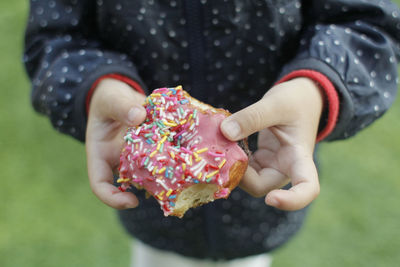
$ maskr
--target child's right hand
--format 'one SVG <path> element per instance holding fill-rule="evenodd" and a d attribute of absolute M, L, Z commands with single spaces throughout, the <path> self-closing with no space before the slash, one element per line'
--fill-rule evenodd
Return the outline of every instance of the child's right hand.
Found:
<path fill-rule="evenodd" d="M 91 189 L 100 200 L 113 208 L 120 209 L 135 208 L 138 204 L 138 200 L 135 195 L 130 192 L 122 192 L 113 185 L 113 172 L 117 170 L 119 163 L 119 157 L 123 144 L 123 136 L 128 126 L 134 126 L 143 122 L 146 115 L 146 111 L 142 105 L 145 99 L 144 95 L 136 91 L 126 84 L 117 80 L 111 79 L 104 79 L 99 83 L 92 96 L 90 105 L 86 135 L 86 147 L 88 171 Z"/>

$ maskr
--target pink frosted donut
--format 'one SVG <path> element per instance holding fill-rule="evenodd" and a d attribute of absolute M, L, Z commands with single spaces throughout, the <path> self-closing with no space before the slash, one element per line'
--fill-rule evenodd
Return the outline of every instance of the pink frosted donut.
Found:
<path fill-rule="evenodd" d="M 175 88 L 162 88 L 154 90 L 146 99 L 144 106 L 147 112 L 147 116 L 145 120 L 140 126 L 129 128 L 125 136 L 125 145 L 120 156 L 120 164 L 119 169 L 120 177 L 117 182 L 121 184 L 120 190 L 125 190 L 132 185 L 140 189 L 144 189 L 158 201 L 166 217 L 170 215 L 182 217 L 189 208 L 198 206 L 220 198 L 227 198 L 232 190 L 238 185 L 247 167 L 248 159 L 246 152 L 235 142 L 230 141 L 221 134 L 219 126 L 223 119 L 231 114 L 225 110 L 214 108 L 193 98 L 179 86 Z"/>

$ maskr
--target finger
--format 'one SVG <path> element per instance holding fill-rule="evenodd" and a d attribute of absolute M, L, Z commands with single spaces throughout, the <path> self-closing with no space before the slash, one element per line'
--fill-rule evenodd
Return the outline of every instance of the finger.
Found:
<path fill-rule="evenodd" d="M 111 207 L 118 209 L 122 209 L 133 208 L 137 207 L 139 202 L 135 195 L 130 192 L 122 192 L 112 184 L 113 180 L 113 174 L 109 164 L 105 161 L 99 158 L 90 157 L 90 153 L 88 153 L 88 168 L 90 185 L 93 192 L 101 201 Z"/>
<path fill-rule="evenodd" d="M 241 188 L 251 195 L 255 197 L 263 197 L 269 192 L 274 189 L 279 188 L 287 184 L 289 181 L 288 177 L 276 170 L 271 168 L 261 170 L 257 173 L 251 166 L 246 171 L 246 172 L 240 184 Z"/>
<path fill-rule="evenodd" d="M 142 105 L 144 102 L 145 96 L 136 91 L 126 84 L 118 81 L 108 79 L 103 81 L 95 91 L 91 105 L 95 105 L 100 116 L 106 119 L 110 119 L 116 120 L 126 125 L 131 125 L 131 126 L 140 124 L 145 118 L 146 114 L 146 110 Z"/>
<path fill-rule="evenodd" d="M 283 123 L 286 119 L 288 113 L 282 112 L 278 112 L 278 110 L 283 110 L 282 106 L 278 106 L 278 103 L 286 103 L 278 98 L 283 98 L 278 94 L 267 94 L 266 96 L 257 102 L 233 114 L 225 119 L 221 124 L 221 130 L 225 137 L 232 141 L 236 141 L 244 138 L 256 132 L 269 127 L 272 126 Z"/>
<path fill-rule="evenodd" d="M 309 157 L 305 157 L 298 160 L 294 163 L 290 169 L 290 173 L 289 175 L 292 181 L 292 187 L 288 190 L 283 190 L 281 189 L 272 191 L 267 195 L 265 200 L 267 204 L 283 210 L 297 210 L 301 209 L 305 207 L 309 204 L 319 195 L 320 189 L 317 171 L 314 163 L 311 156 Z"/>
<path fill-rule="evenodd" d="M 139 202 L 135 195 L 130 192 L 122 192 L 117 188 L 113 185 L 108 182 L 101 182 L 93 184 L 92 189 L 95 194 L 102 202 L 111 207 L 120 210 L 132 208 L 136 208 L 138 206 Z"/>
<path fill-rule="evenodd" d="M 241 186 L 245 191 L 254 196 L 257 197 L 265 196 L 269 192 L 274 189 L 279 188 L 285 185 L 289 182 L 289 178 L 283 173 L 272 167 L 273 166 L 277 166 L 277 163 L 275 157 L 276 152 L 270 150 L 262 149 L 257 151 L 249 158 L 249 164 L 252 168 L 247 171 L 242 179 Z"/>
<path fill-rule="evenodd" d="M 146 116 L 146 111 L 144 107 L 140 105 L 133 104 L 135 100 L 131 99 L 124 99 L 124 100 L 117 98 L 116 101 L 110 100 L 115 104 L 110 107 L 109 113 L 110 117 L 125 124 L 130 126 L 134 126 L 139 124 L 143 122 Z"/>

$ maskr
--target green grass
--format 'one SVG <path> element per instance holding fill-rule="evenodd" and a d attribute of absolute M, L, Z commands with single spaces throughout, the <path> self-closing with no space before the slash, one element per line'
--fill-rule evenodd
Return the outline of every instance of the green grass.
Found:
<path fill-rule="evenodd" d="M 0 266 L 12 267 L 27 266 L 128 266 L 130 238 L 124 233 L 117 220 L 114 211 L 99 202 L 91 193 L 87 179 L 84 146 L 70 138 L 56 133 L 45 118 L 34 113 L 31 107 L 29 98 L 30 90 L 20 61 L 27 7 L 25 1 L 2 1 L 0 5 L 0 56 L 1 60 L 0 69 L 0 218 Z M 303 229 L 290 243 L 274 253 L 274 266 L 397 266 L 400 261 L 400 232 L 398 227 L 400 220 L 400 159 L 400 104 L 398 99 L 393 108 L 370 128 L 350 140 L 326 144 L 321 147 L 321 195 L 315 202 Z"/>
<path fill-rule="evenodd" d="M 54 131 L 47 119 L 34 113 L 30 105 L 30 88 L 21 63 L 21 53 L 23 38 L 23 30 L 26 18 L 27 8 L 25 1 L 0 2 L 0 33 L 2 37 L 0 44 L 1 61 L 0 80 L 1 95 L 0 100 L 0 165 L 0 266 L 41 266 L 126 266 L 129 261 L 129 240 L 118 223 L 115 212 L 98 201 L 91 192 L 87 178 L 84 145 Z"/>
<path fill-rule="evenodd" d="M 398 206 L 400 202 L 400 141 L 399 137 L 400 125 L 398 118 L 400 114 L 400 106 L 398 102 L 393 107 L 385 116 L 366 131 L 361 133 L 356 137 L 350 140 L 323 145 L 321 152 L 322 169 L 321 174 L 321 194 L 314 204 L 309 217 L 302 232 L 287 246 L 277 251 L 275 260 L 276 266 L 398 266 L 400 259 L 398 251 L 400 244 L 400 233 L 399 228 L 400 210 Z"/>

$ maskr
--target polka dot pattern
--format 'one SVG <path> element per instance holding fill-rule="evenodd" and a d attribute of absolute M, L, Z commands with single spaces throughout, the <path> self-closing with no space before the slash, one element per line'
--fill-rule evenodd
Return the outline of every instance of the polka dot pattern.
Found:
<path fill-rule="evenodd" d="M 217 107 L 224 107 L 234 112 L 247 106 L 259 99 L 279 78 L 295 70 L 309 68 L 323 73 L 334 83 L 341 96 L 340 117 L 331 139 L 347 138 L 368 125 L 385 112 L 393 101 L 398 83 L 397 69 L 400 47 L 395 41 L 400 39 L 400 12 L 390 1 L 380 0 L 319 1 L 225 0 L 199 0 L 195 11 L 188 6 L 189 1 L 130 0 L 98 0 L 94 1 L 66 0 L 32 0 L 27 29 L 24 61 L 33 86 L 33 104 L 36 110 L 48 116 L 56 129 L 83 141 L 85 136 L 86 118 L 84 104 L 87 93 L 94 81 L 106 74 L 115 73 L 128 77 L 145 87 L 152 88 L 181 84 L 194 96 Z M 172 250 L 191 257 L 234 258 L 269 251 L 286 242 L 300 227 L 306 211 L 284 212 L 266 206 L 262 197 L 256 200 L 237 188 L 228 200 L 219 200 L 211 204 L 188 211 L 183 219 L 164 218 L 155 200 L 145 200 L 143 192 L 136 192 L 141 202 L 140 208 L 120 212 L 121 221 L 131 234 L 155 247 Z M 251 148 L 255 150 L 256 134 L 249 139 Z M 200 89 L 193 81 L 202 81 Z M 354 20 L 340 20 L 350 15 Z M 303 18 L 303 11 L 309 12 L 307 18 Z"/>
<path fill-rule="evenodd" d="M 391 96 L 397 91 L 397 81 L 392 79 L 393 75 L 397 76 L 397 60 L 399 56 L 399 47 L 392 43 L 388 38 L 378 27 L 372 26 L 373 22 L 367 18 L 363 20 L 359 19 L 342 25 L 330 24 L 315 24 L 308 27 L 307 34 L 301 41 L 301 46 L 298 53 L 291 63 L 285 65 L 282 72 L 282 76 L 299 68 L 298 62 L 302 61 L 302 68 L 318 69 L 318 64 L 307 62 L 307 58 L 319 59 L 336 71 L 332 75 L 328 71 L 322 72 L 334 81 L 333 76 L 339 75 L 339 81 L 337 78 L 335 85 L 342 98 L 340 117 L 335 129 L 328 139 L 333 140 L 347 138 L 354 135 L 382 115 L 391 105 L 394 100 Z M 380 20 L 380 26 L 393 33 L 393 37 L 399 39 L 400 31 L 395 32 L 390 24 L 396 25 L 396 18 L 393 13 L 397 14 L 398 8 L 388 1 L 361 1 L 363 5 L 351 4 L 344 6 L 338 2 L 327 3 L 323 5 L 322 11 L 317 13 L 316 19 L 322 20 L 337 16 L 344 12 L 358 14 L 371 12 L 377 15 L 381 11 L 387 15 Z M 381 7 L 373 12 L 367 10 L 377 6 Z"/>
<path fill-rule="evenodd" d="M 113 72 L 117 72 L 140 82 L 141 81 L 133 64 L 125 53 L 112 52 L 102 48 L 99 42 L 86 37 L 93 28 L 92 21 L 86 21 L 82 18 L 93 17 L 93 7 L 89 7 L 86 1 L 77 2 L 76 0 L 68 1 L 31 1 L 31 12 L 27 29 L 27 40 L 33 39 L 26 44 L 24 59 L 27 71 L 33 82 L 33 104 L 35 109 L 49 117 L 54 127 L 59 131 L 70 135 L 82 141 L 84 140 L 86 125 L 86 114 L 84 104 L 86 94 L 96 79 L 101 76 Z M 53 32 L 51 28 L 58 28 L 59 32 Z M 102 4 L 102 1 L 97 1 L 97 4 Z M 41 41 L 37 42 L 37 36 Z"/>
<path fill-rule="evenodd" d="M 175 217 L 163 217 L 154 199 L 141 202 L 142 207 L 138 209 L 119 211 L 121 221 L 132 235 L 153 246 L 162 249 L 172 249 L 186 256 L 200 258 L 211 258 L 215 259 L 241 257 L 248 255 L 263 253 L 285 242 L 288 237 L 296 233 L 300 227 L 307 209 L 294 212 L 285 212 L 266 206 L 262 198 L 250 198 L 248 194 L 237 188 L 231 195 L 230 200 L 218 200 L 208 205 L 193 209 L 188 211 L 182 220 Z M 141 199 L 145 197 L 143 192 L 133 189 L 136 195 Z"/>

